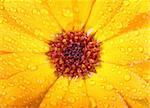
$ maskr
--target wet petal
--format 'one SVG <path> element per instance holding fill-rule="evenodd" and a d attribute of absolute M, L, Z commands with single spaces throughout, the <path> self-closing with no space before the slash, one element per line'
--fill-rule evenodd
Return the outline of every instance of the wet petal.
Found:
<path fill-rule="evenodd" d="M 124 65 L 129 64 L 136 62 L 141 62 L 149 59 L 150 57 L 150 48 L 149 50 L 150 42 L 150 34 L 149 29 L 141 29 L 141 30 L 129 32 L 128 34 L 125 34 L 121 36 L 115 38 L 110 41 L 103 43 L 102 48 L 102 55 L 101 57 L 102 61 L 107 62 L 113 63 L 120 64 Z"/>
<path fill-rule="evenodd" d="M 96 31 L 99 27 L 99 29 L 107 24 L 111 19 L 112 18 L 116 15 L 118 11 L 121 7 L 123 4 L 123 0 L 114 1 L 112 0 L 96 0 L 95 4 L 94 5 L 90 16 L 86 26 L 86 30 L 91 29 L 89 28 L 93 28 Z"/>
<path fill-rule="evenodd" d="M 68 79 L 64 78 L 65 77 L 60 77 L 53 86 L 53 87 L 50 88 L 48 92 L 43 99 L 40 105 L 40 108 L 54 108 L 61 107 L 59 105 L 62 101 L 63 97 L 64 97 L 68 89 Z"/>
<path fill-rule="evenodd" d="M 34 72 L 38 70 L 39 70 L 40 67 L 44 65 L 48 65 L 49 63 L 48 58 L 44 55 L 37 54 L 25 53 L 11 53 L 13 54 L 9 54 L 1 55 L 0 58 L 0 79 L 6 79 L 12 76 L 21 72 L 26 72 L 30 71 Z"/>
<path fill-rule="evenodd" d="M 93 76 L 89 79 L 87 79 L 86 83 L 88 95 L 90 100 L 90 104 L 91 108 L 127 108 L 127 106 L 124 100 L 115 90 L 113 86 L 114 85 L 112 85 L 107 82 L 105 82 L 105 80 L 98 75 L 95 75 Z"/>
<path fill-rule="evenodd" d="M 134 100 L 129 98 L 125 98 L 126 101 L 129 107 L 134 108 L 149 108 L 149 105 L 148 100 L 145 99 L 141 100 Z"/>
<path fill-rule="evenodd" d="M 84 81 L 80 79 L 76 80 L 72 79 L 70 83 L 69 84 L 68 86 L 68 80 L 65 78 L 59 79 L 59 82 L 56 83 L 52 89 L 51 88 L 48 94 L 47 94 L 42 103 L 40 108 L 47 108 L 52 107 L 50 108 L 62 107 L 67 108 L 65 107 L 79 108 L 88 107 L 88 99 L 86 95 L 86 91 L 84 83 Z"/>
<path fill-rule="evenodd" d="M 80 79 L 72 79 L 70 83 L 68 91 L 65 97 L 64 98 L 64 103 L 61 104 L 65 107 L 69 106 L 75 108 L 81 108 L 85 107 L 87 108 L 89 104 L 89 101 L 87 95 L 85 84 L 84 80 L 79 78 Z"/>
<path fill-rule="evenodd" d="M 6 80 L 0 80 L 0 94 L 1 98 L 0 99 L 1 107 L 6 108 L 18 107 L 18 108 L 31 106 L 32 104 L 37 107 L 38 106 L 40 101 L 43 97 L 48 88 L 54 83 L 57 78 L 55 77 L 54 73 L 54 69 L 48 65 L 41 65 L 36 71 L 32 71 L 28 70 L 28 72 L 22 72 Z M 39 99 L 38 101 L 36 100 Z"/>
<path fill-rule="evenodd" d="M 51 0 L 47 3 L 49 3 L 49 8 L 60 24 L 65 30 L 73 30 L 71 29 L 79 30 L 81 29 L 86 21 L 86 19 L 87 19 L 91 9 L 95 0 L 79 0 L 81 1 L 77 0 L 65 0 L 65 2 L 61 0 Z"/>
<path fill-rule="evenodd" d="M 142 27 L 147 27 L 149 24 L 149 10 L 150 12 L 149 4 L 150 4 L 149 0 L 140 0 L 136 1 L 132 0 L 124 0 L 122 6 L 117 10 L 117 14 L 115 15 L 114 16 L 111 20 L 108 18 L 110 20 L 104 21 L 107 23 L 103 25 L 105 26 L 103 28 L 103 26 L 99 28 L 97 33 L 96 36 L 100 41 L 106 41 L 123 33 L 130 32 L 128 31 L 139 29 Z"/>
<path fill-rule="evenodd" d="M 48 51 L 48 45 L 42 41 L 40 41 L 32 37 L 29 37 L 31 36 L 25 33 L 21 32 L 20 32 L 16 30 L 15 29 L 4 22 L 0 23 L 0 52 L 25 52 L 23 53 L 29 52 L 40 53 Z"/>
<path fill-rule="evenodd" d="M 0 7 L 3 7 L 0 11 L 2 15 L 2 16 L 5 20 L 5 22 L 9 24 L 11 26 L 20 31 L 28 34 L 31 36 L 40 40 L 46 41 L 53 38 L 55 34 L 56 33 L 61 32 L 61 29 L 51 14 L 50 16 L 48 10 L 44 7 L 43 7 L 41 3 L 37 1 L 25 0 L 27 1 L 17 1 L 5 0 L 4 3 L 1 3 L 2 6 Z"/>
<path fill-rule="evenodd" d="M 96 69 L 99 74 L 99 78 L 100 77 L 104 78 L 109 82 L 124 96 L 128 97 L 132 99 L 144 99 L 148 98 L 148 94 L 150 90 L 150 85 L 147 83 L 141 78 L 131 70 L 125 67 L 121 66 L 119 66 L 112 64 L 103 63 L 102 65 L 101 63 L 101 67 L 99 67 Z"/>
<path fill-rule="evenodd" d="M 138 62 L 136 62 L 130 65 L 130 68 L 139 75 L 146 81 L 150 83 L 150 60 L 146 60 L 148 61 Z"/>

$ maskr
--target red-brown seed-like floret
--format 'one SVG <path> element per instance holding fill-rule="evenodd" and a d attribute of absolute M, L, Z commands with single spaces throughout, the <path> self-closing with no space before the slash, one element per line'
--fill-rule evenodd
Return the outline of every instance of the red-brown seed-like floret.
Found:
<path fill-rule="evenodd" d="M 95 67 L 100 61 L 100 43 L 96 41 L 92 35 L 89 35 L 89 36 L 84 32 L 67 32 L 65 33 L 57 34 L 57 36 L 55 40 L 54 41 L 50 41 L 49 44 L 50 49 L 46 54 L 51 60 L 51 61 L 54 65 L 56 69 L 55 72 L 57 76 L 65 76 L 73 78 L 76 77 L 80 77 L 84 78 L 87 76 L 93 74 L 91 73 L 96 73 Z"/>

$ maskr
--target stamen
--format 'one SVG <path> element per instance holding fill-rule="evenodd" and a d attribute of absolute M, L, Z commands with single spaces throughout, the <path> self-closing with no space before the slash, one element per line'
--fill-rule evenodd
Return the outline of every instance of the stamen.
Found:
<path fill-rule="evenodd" d="M 55 73 L 58 76 L 65 76 L 73 78 L 78 78 L 80 77 L 85 78 L 86 76 L 90 76 L 93 74 L 91 73 L 96 73 L 96 71 L 95 67 L 100 61 L 100 43 L 95 40 L 93 36 L 88 34 L 84 32 L 68 32 L 59 34 L 58 35 L 54 41 L 50 41 L 49 44 L 50 49 L 46 54 L 49 58 L 52 63 L 54 64 L 55 68 L 56 68 Z"/>

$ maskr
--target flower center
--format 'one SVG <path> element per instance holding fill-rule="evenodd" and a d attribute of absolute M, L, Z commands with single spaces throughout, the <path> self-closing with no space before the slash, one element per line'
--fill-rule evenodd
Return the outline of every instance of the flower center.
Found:
<path fill-rule="evenodd" d="M 77 78 L 79 77 L 86 78 L 87 76 L 91 76 L 91 74 L 96 73 L 95 66 L 98 65 L 100 56 L 100 43 L 95 40 L 93 36 L 94 35 L 88 35 L 84 32 L 67 32 L 65 33 L 57 34 L 56 38 L 52 41 L 49 42 L 49 44 L 50 50 L 45 54 L 52 60 L 50 61 L 54 64 L 56 71 L 55 69 L 55 74 L 58 76 L 65 76 L 73 78 Z"/>

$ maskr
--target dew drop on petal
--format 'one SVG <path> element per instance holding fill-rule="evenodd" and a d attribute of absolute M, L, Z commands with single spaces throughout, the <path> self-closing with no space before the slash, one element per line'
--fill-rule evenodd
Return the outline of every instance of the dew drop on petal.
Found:
<path fill-rule="evenodd" d="M 48 14 L 48 11 L 46 9 L 42 9 L 41 12 L 43 14 Z"/>
<path fill-rule="evenodd" d="M 120 48 L 120 51 L 123 52 L 126 50 L 124 48 Z"/>
<path fill-rule="evenodd" d="M 95 83 L 95 81 L 93 80 L 89 83 L 92 85 L 96 84 Z"/>
<path fill-rule="evenodd" d="M 16 100 L 16 97 L 12 96 L 9 98 L 12 100 Z"/>
<path fill-rule="evenodd" d="M 117 23 L 116 26 L 117 28 L 121 29 L 123 25 L 121 23 Z"/>
<path fill-rule="evenodd" d="M 108 9 L 109 12 L 112 12 L 113 9 L 110 7 Z"/>
<path fill-rule="evenodd" d="M 97 104 L 95 99 L 91 97 L 89 98 L 90 102 L 90 108 L 97 108 Z"/>
<path fill-rule="evenodd" d="M 143 52 L 144 50 L 144 48 L 142 47 L 140 47 L 138 48 L 139 52 Z"/>
<path fill-rule="evenodd" d="M 51 105 L 56 106 L 57 104 L 55 101 L 51 100 L 50 103 Z"/>
<path fill-rule="evenodd" d="M 70 9 L 64 9 L 66 8 L 62 9 L 62 12 L 63 16 L 68 17 L 72 17 L 73 15 L 73 14 Z"/>
<path fill-rule="evenodd" d="M 125 75 L 124 78 L 125 81 L 129 81 L 131 78 L 131 76 L 129 75 Z"/>
<path fill-rule="evenodd" d="M 36 65 L 31 65 L 31 64 L 27 66 L 28 69 L 32 71 L 34 71 L 38 69 L 38 66 Z"/>
<path fill-rule="evenodd" d="M 0 24 L 4 22 L 2 21 L 4 20 L 0 19 Z"/>
<path fill-rule="evenodd" d="M 129 47 L 128 50 L 130 52 L 132 52 L 133 49 Z"/>
<path fill-rule="evenodd" d="M 111 85 L 106 85 L 106 89 L 108 90 L 112 90 L 113 88 L 113 86 Z"/>
<path fill-rule="evenodd" d="M 131 3 L 127 0 L 125 2 L 124 0 L 124 5 L 127 6 Z"/>
<path fill-rule="evenodd" d="M 75 98 L 71 97 L 69 97 L 68 100 L 70 103 L 74 103 L 75 102 Z"/>

